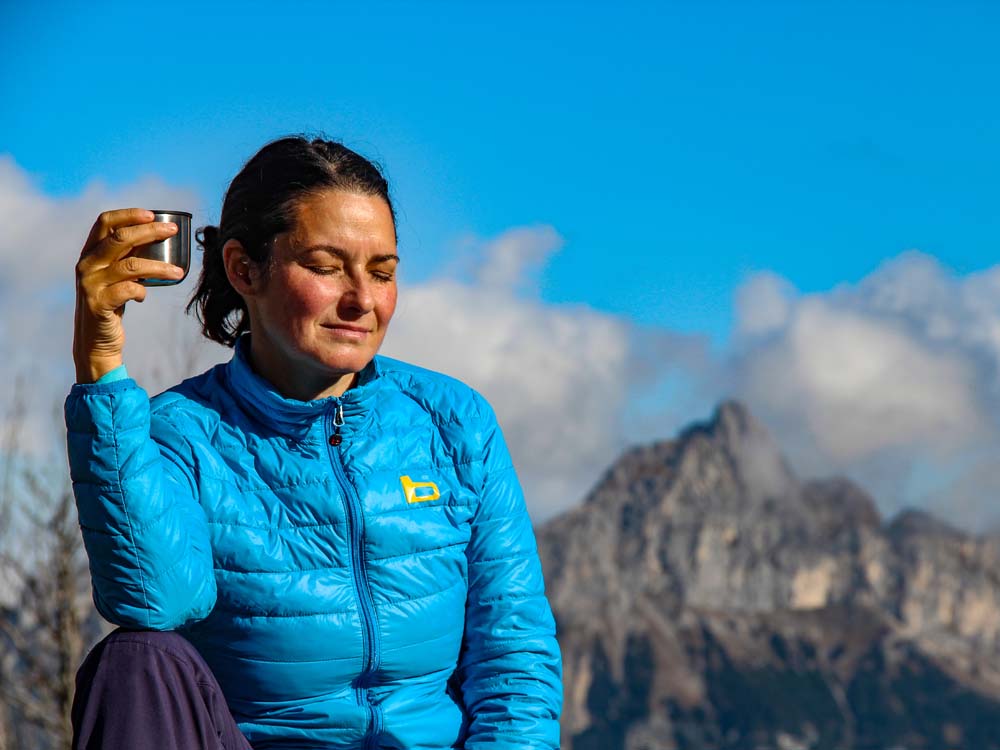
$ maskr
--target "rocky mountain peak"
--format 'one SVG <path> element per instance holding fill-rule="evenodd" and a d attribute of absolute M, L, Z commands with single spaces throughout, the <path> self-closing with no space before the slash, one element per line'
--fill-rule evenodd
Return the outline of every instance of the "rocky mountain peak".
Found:
<path fill-rule="evenodd" d="M 960 539 L 966 536 L 963 532 L 925 511 L 913 508 L 908 508 L 899 513 L 892 521 L 888 528 L 889 536 L 895 539 L 918 537 L 945 539 Z"/>
<path fill-rule="evenodd" d="M 538 536 L 547 589 L 556 616 L 565 669 L 564 745 L 569 750 L 713 748 L 790 747 L 830 750 L 848 747 L 938 747 L 924 740 L 948 734 L 948 747 L 1000 748 L 996 735 L 963 723 L 961 717 L 977 715 L 994 728 L 1000 723 L 1000 543 L 989 537 L 975 539 L 922 511 L 908 511 L 885 526 L 871 496 L 846 478 L 799 480 L 764 427 L 739 401 L 721 403 L 710 419 L 683 430 L 677 438 L 632 448 L 610 467 L 583 505 L 541 527 Z"/>
<path fill-rule="evenodd" d="M 680 482 L 708 501 L 707 507 L 757 505 L 767 503 L 794 501 L 801 493 L 801 487 L 768 430 L 741 402 L 730 400 L 721 403 L 707 422 L 695 424 L 683 431 L 676 440 Z"/>
<path fill-rule="evenodd" d="M 743 403 L 735 400 L 727 400 L 718 405 L 711 417 L 706 421 L 693 423 L 682 431 L 675 440 L 682 446 L 707 443 L 714 450 L 739 456 L 749 443 L 772 448 L 776 454 L 778 450 L 767 429 L 750 411 Z"/>
<path fill-rule="evenodd" d="M 731 445 L 737 445 L 747 439 L 755 438 L 768 440 L 769 436 L 766 429 L 742 402 L 734 400 L 726 400 L 719 404 L 704 429 L 723 443 Z"/>
<path fill-rule="evenodd" d="M 624 453 L 608 470 L 585 500 L 585 504 L 598 504 L 617 507 L 623 503 L 645 508 L 686 498 L 704 511 L 722 505 L 785 501 L 800 494 L 801 487 L 766 427 L 740 402 L 731 400 L 721 403 L 709 420 L 693 424 L 681 432 L 676 439 L 635 446 Z M 677 491 L 668 493 L 668 486 Z"/>

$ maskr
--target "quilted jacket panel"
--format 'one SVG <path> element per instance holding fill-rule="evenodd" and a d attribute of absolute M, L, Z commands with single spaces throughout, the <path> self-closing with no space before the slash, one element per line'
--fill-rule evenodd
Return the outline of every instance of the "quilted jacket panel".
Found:
<path fill-rule="evenodd" d="M 242 339 L 232 360 L 151 399 L 131 380 L 74 387 L 65 405 L 71 471 L 98 610 L 111 622 L 129 627 L 179 630 L 199 648 L 220 681 L 234 716 L 255 748 L 557 748 L 562 669 L 530 523 L 511 460 L 493 412 L 481 396 L 452 378 L 379 356 L 342 397 L 306 402 L 285 399 L 249 368 Z"/>

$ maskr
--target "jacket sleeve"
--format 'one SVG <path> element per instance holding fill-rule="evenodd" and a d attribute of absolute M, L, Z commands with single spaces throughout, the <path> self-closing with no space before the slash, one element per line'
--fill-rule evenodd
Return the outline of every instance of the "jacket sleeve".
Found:
<path fill-rule="evenodd" d="M 207 520 L 197 498 L 192 470 L 193 458 L 183 434 L 165 421 L 157 420 L 156 439 L 151 438 L 151 413 L 148 395 L 131 378 L 112 382 L 73 386 L 65 405 L 70 472 L 91 573 L 95 605 L 102 616 L 111 623 L 132 628 L 168 630 L 207 616 L 215 604 L 216 590 Z"/>
<path fill-rule="evenodd" d="M 467 548 L 469 588 L 466 610 L 465 635 L 457 673 L 470 723 L 464 750 L 559 748 L 559 720 L 562 702 L 561 661 L 552 613 L 544 592 L 544 585 L 534 534 L 511 458 L 491 408 L 483 402 L 487 415 L 483 434 L 484 472 L 480 502 L 473 521 L 471 539 Z"/>

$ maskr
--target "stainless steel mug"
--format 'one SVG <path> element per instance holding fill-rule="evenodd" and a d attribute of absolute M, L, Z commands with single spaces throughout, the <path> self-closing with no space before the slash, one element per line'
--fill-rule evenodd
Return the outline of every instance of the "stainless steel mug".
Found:
<path fill-rule="evenodd" d="M 191 229 L 192 214 L 184 211 L 152 210 L 155 216 L 154 221 L 175 223 L 178 227 L 177 233 L 164 240 L 136 247 L 132 252 L 134 256 L 172 263 L 184 269 L 184 276 L 180 279 L 161 279 L 151 278 L 139 280 L 146 286 L 161 286 L 177 284 L 186 277 L 190 267 Z"/>

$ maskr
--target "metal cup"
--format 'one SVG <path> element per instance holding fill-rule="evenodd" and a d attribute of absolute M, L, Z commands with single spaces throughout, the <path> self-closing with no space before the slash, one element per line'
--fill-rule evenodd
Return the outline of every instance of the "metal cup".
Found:
<path fill-rule="evenodd" d="M 131 254 L 138 257 L 171 263 L 184 269 L 184 276 L 180 279 L 169 279 L 147 278 L 138 280 L 146 286 L 162 286 L 176 284 L 186 278 L 190 265 L 191 229 L 192 214 L 185 211 L 153 210 L 155 222 L 174 222 L 178 227 L 177 233 L 164 240 L 136 247 Z"/>

